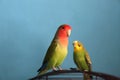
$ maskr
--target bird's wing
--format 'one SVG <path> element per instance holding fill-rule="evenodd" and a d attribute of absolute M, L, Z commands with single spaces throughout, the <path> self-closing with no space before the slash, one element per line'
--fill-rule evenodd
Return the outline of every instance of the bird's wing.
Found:
<path fill-rule="evenodd" d="M 41 69 L 45 69 L 44 68 L 47 64 L 50 59 L 51 59 L 54 54 L 55 49 L 56 51 L 57 45 L 57 41 L 55 40 L 53 40 L 49 47 L 47 51 L 44 59 L 41 67 L 38 71 L 38 73 Z"/>
<path fill-rule="evenodd" d="M 90 57 L 87 51 L 85 51 L 85 58 L 88 66 L 91 72 L 92 69 L 92 65 L 91 67 L 92 63 Z"/>

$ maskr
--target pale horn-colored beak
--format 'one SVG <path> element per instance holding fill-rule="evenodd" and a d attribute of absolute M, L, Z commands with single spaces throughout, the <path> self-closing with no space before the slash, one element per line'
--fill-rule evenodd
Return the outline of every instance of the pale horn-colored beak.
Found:
<path fill-rule="evenodd" d="M 73 41 L 73 43 L 72 43 L 75 48 L 75 44 L 77 43 L 77 41 Z"/>
<path fill-rule="evenodd" d="M 68 30 L 67 33 L 68 38 L 69 37 L 71 33 L 71 30 Z"/>

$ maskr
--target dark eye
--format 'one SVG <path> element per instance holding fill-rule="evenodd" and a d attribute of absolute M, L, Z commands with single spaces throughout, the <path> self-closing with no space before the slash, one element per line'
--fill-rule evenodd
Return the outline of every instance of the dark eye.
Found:
<path fill-rule="evenodd" d="M 62 29 L 65 29 L 65 27 L 62 27 Z"/>
<path fill-rule="evenodd" d="M 82 45 L 78 44 L 79 47 Z"/>

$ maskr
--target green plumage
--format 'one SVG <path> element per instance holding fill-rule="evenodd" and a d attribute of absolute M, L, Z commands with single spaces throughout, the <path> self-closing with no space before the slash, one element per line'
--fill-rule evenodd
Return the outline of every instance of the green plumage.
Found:
<path fill-rule="evenodd" d="M 83 51 L 79 51 L 74 53 L 74 61 L 78 68 L 83 71 L 86 70 L 90 71 L 89 70 L 89 68 L 85 58 L 85 54 L 86 54 L 84 50 Z"/>
<path fill-rule="evenodd" d="M 47 51 L 44 59 L 42 65 L 38 71 L 39 72 L 38 75 L 41 75 L 45 73 L 49 70 L 51 69 L 56 70 L 58 69 L 56 69 L 57 67 L 60 71 L 62 68 L 60 68 L 60 66 L 63 62 L 67 55 L 68 49 L 67 51 L 68 45 L 68 38 L 70 35 L 71 27 L 70 26 L 65 24 L 66 25 L 61 25 L 58 29 L 49 47 Z"/>
<path fill-rule="evenodd" d="M 79 70 L 84 71 L 91 71 L 91 61 L 89 56 L 87 52 L 83 46 L 82 43 L 78 42 L 79 41 L 74 41 L 73 44 L 74 48 L 73 57 L 74 61 L 77 66 Z M 90 76 L 91 75 L 85 74 L 84 75 L 84 80 L 90 80 L 91 79 Z"/>
<path fill-rule="evenodd" d="M 59 67 L 62 63 L 67 55 L 67 48 L 63 47 L 59 42 L 60 41 L 55 42 L 57 41 L 53 41 L 51 44 L 51 45 L 48 49 L 47 53 L 44 59 L 43 64 L 46 64 L 48 66 L 44 68 L 40 71 L 40 74 L 42 74 L 46 72 L 48 70 L 53 68 L 54 67 Z"/>

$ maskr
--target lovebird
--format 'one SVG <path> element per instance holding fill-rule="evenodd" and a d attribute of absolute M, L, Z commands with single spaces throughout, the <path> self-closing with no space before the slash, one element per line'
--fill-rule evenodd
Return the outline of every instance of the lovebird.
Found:
<path fill-rule="evenodd" d="M 91 64 L 92 66 L 92 63 L 90 57 L 88 53 L 84 47 L 82 43 L 76 40 L 77 41 L 73 41 L 73 49 L 74 47 L 73 51 L 74 49 L 73 54 L 73 58 L 74 62 L 76 65 L 78 69 L 78 70 L 83 71 L 91 71 L 92 69 Z M 84 78 L 83 76 L 84 80 L 91 80 L 92 78 L 92 76 L 84 73 L 83 74 Z"/>
<path fill-rule="evenodd" d="M 68 51 L 68 39 L 71 33 L 72 28 L 71 27 L 71 26 L 67 24 L 62 24 L 64 25 L 60 25 L 57 30 L 53 39 L 47 51 L 43 61 L 42 65 L 39 69 L 38 71 L 38 75 L 42 75 L 48 71 L 48 70 L 53 69 L 54 71 L 58 70 L 62 70 L 62 68 L 60 67 L 67 55 Z"/>

